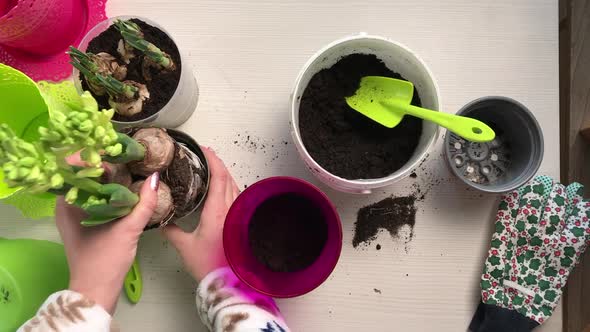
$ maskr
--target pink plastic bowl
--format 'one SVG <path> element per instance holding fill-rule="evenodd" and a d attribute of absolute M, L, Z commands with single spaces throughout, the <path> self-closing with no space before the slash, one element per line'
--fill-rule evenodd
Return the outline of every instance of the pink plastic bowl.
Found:
<path fill-rule="evenodd" d="M 241 193 L 231 207 L 226 218 L 223 234 L 223 241 L 226 256 L 230 266 L 239 279 L 260 293 L 274 297 L 282 298 L 295 297 L 308 293 L 323 283 L 329 276 L 337 264 L 342 249 L 342 228 L 339 216 L 335 208 L 326 195 L 313 185 L 300 179 L 289 177 L 272 177 L 255 183 Z M 324 216 L 328 232 L 327 240 L 321 253 L 314 263 L 305 269 L 294 272 L 274 272 L 258 261 L 252 253 L 248 238 L 248 229 L 251 217 L 258 206 L 269 198 L 286 193 L 294 193 L 305 196 L 320 208 Z"/>

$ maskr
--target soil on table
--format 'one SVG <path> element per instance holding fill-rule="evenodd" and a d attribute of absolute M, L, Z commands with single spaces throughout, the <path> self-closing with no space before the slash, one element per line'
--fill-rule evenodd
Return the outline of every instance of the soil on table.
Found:
<path fill-rule="evenodd" d="M 279 272 L 292 272 L 304 269 L 312 264 L 321 253 L 327 239 L 327 227 L 322 211 L 306 197 L 292 193 L 286 193 L 269 199 L 262 203 L 255 211 L 249 225 L 249 243 L 255 257 L 272 271 Z"/>
<path fill-rule="evenodd" d="M 181 70 L 180 54 L 174 42 L 162 31 L 138 19 L 131 19 L 131 21 L 139 25 L 144 34 L 144 39 L 152 43 L 170 55 L 176 66 L 175 70 L 170 72 L 151 69 L 152 80 L 147 83 L 142 73 L 143 53 L 134 49 L 135 58 L 131 59 L 127 67 L 128 71 L 125 80 L 132 80 L 146 85 L 151 97 L 145 101 L 143 107 L 142 112 L 129 117 L 122 116 L 116 113 L 112 120 L 128 122 L 137 121 L 148 117 L 156 113 L 166 105 L 173 95 L 179 83 Z M 101 52 L 105 52 L 110 54 L 119 60 L 120 64 L 125 64 L 117 50 L 118 43 L 122 38 L 116 27 L 112 24 L 109 28 L 100 34 L 90 42 L 86 51 L 96 54 Z M 108 103 L 108 96 L 94 96 L 100 107 L 106 109 L 112 108 Z M 82 74 L 80 74 L 83 90 L 90 90 Z"/>
<path fill-rule="evenodd" d="M 348 179 L 371 179 L 385 177 L 400 169 L 411 157 L 419 141 L 422 131 L 422 120 L 411 116 L 405 116 L 398 126 L 390 129 L 381 125 L 349 107 L 346 103 L 345 97 L 353 95 L 358 88 L 362 77 L 372 75 L 404 79 L 402 76 L 386 67 L 384 63 L 374 55 L 364 54 L 353 54 L 344 57 L 331 67 L 320 71 L 312 77 L 302 96 L 299 111 L 299 123 L 302 140 L 307 150 L 315 161 L 332 174 Z M 415 89 L 411 104 L 421 106 L 420 97 Z"/>
<path fill-rule="evenodd" d="M 358 211 L 353 240 L 353 247 L 357 247 L 362 243 L 368 244 L 372 241 L 376 239 L 379 230 L 383 229 L 390 233 L 392 237 L 398 236 L 399 232 L 403 227 L 408 226 L 413 230 L 416 220 L 416 209 L 415 205 L 416 197 L 411 196 L 405 197 L 389 197 L 378 202 L 364 207 Z M 377 245 L 378 251 L 381 245 Z"/>

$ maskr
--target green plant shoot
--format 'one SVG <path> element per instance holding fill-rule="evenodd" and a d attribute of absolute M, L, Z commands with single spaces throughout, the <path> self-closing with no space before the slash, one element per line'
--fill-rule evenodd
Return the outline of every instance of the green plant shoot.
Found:
<path fill-rule="evenodd" d="M 170 56 L 155 45 L 145 40 L 140 27 L 135 23 L 128 20 L 116 20 L 114 23 L 117 29 L 121 34 L 126 43 L 130 45 L 134 48 L 142 52 L 154 62 L 163 68 L 171 71 L 175 69 L 175 65 Z"/>
<path fill-rule="evenodd" d="M 98 92 L 96 87 L 101 87 L 112 97 L 122 97 L 125 99 L 134 99 L 138 91 L 138 88 L 130 84 L 125 83 L 118 80 L 109 74 L 104 74 L 100 73 L 98 65 L 92 59 L 93 53 L 85 53 L 71 46 L 68 52 L 71 60 L 70 63 L 83 74 L 95 92 Z"/>

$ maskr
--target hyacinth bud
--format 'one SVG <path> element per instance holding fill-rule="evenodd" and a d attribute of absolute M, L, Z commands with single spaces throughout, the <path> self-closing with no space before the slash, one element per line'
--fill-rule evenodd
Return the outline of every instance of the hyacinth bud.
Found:
<path fill-rule="evenodd" d="M 19 175 L 18 168 L 5 168 L 5 176 L 8 180 L 15 181 L 19 178 Z"/>
<path fill-rule="evenodd" d="M 18 173 L 18 177 L 21 178 L 25 178 L 31 173 L 31 169 L 30 168 L 20 167 L 21 168 L 17 168 Z"/>
<path fill-rule="evenodd" d="M 65 201 L 70 204 L 72 204 L 77 200 L 78 196 L 78 192 L 79 192 L 78 188 L 74 187 L 73 187 L 66 193 L 65 197 Z"/>
<path fill-rule="evenodd" d="M 98 167 L 96 168 L 86 168 L 81 170 L 76 173 L 76 176 L 82 178 L 95 178 L 100 177 L 104 173 L 104 169 L 102 167 Z"/>
<path fill-rule="evenodd" d="M 113 142 L 117 142 L 119 138 L 119 136 L 117 132 L 113 130 L 114 131 L 110 131 L 108 136 L 112 141 Z"/>
<path fill-rule="evenodd" d="M 103 198 L 101 199 L 95 196 L 89 196 L 86 202 L 83 203 L 81 207 L 84 209 L 86 209 L 92 206 L 98 205 L 102 205 L 107 204 L 107 200 Z"/>
<path fill-rule="evenodd" d="M 115 113 L 114 109 L 104 109 L 100 112 L 105 116 L 103 117 L 107 118 L 109 122 L 110 121 L 114 115 Z"/>
<path fill-rule="evenodd" d="M 94 127 L 94 125 L 92 121 L 90 120 L 85 120 L 80 123 L 78 127 L 80 131 L 85 133 L 91 131 Z"/>
<path fill-rule="evenodd" d="M 74 117 L 79 121 L 82 122 L 88 119 L 89 118 L 89 114 L 84 112 L 72 112 Z"/>
<path fill-rule="evenodd" d="M 100 146 L 95 139 L 90 137 L 86 137 L 84 140 L 86 146 L 93 147 L 95 147 Z"/>
<path fill-rule="evenodd" d="M 31 157 L 24 157 L 18 161 L 19 165 L 19 166 L 28 167 L 32 167 L 37 161 L 35 158 Z"/>
<path fill-rule="evenodd" d="M 51 188 L 58 189 L 62 187 L 64 183 L 64 177 L 59 174 L 55 174 L 51 177 L 50 182 Z"/>
<path fill-rule="evenodd" d="M 53 112 L 51 116 L 51 120 L 55 123 L 63 123 L 65 122 L 67 118 L 65 114 L 58 112 Z"/>
<path fill-rule="evenodd" d="M 42 175 L 41 170 L 39 166 L 33 166 L 28 173 L 29 173 L 25 178 L 26 181 L 31 182 L 41 180 L 43 179 L 44 175 Z"/>
<path fill-rule="evenodd" d="M 69 136 L 69 132 L 66 128 L 63 123 L 51 121 L 50 124 L 50 130 L 56 132 L 56 134 L 63 138 L 67 138 Z"/>
<path fill-rule="evenodd" d="M 119 143 L 116 144 L 112 146 L 110 146 L 105 149 L 105 152 L 110 156 L 115 157 L 121 154 L 123 149 L 122 145 Z"/>
<path fill-rule="evenodd" d="M 50 142 L 58 142 L 62 140 L 64 138 L 56 131 L 51 131 L 47 128 L 41 126 L 38 130 L 42 140 Z"/>
<path fill-rule="evenodd" d="M 82 108 L 85 112 L 90 113 L 94 113 L 98 111 L 98 104 L 97 102 L 87 90 L 80 95 L 82 104 Z"/>
<path fill-rule="evenodd" d="M 94 137 L 98 139 L 105 137 L 106 131 L 106 129 L 104 127 L 100 126 L 98 127 L 96 127 L 95 130 Z"/>
<path fill-rule="evenodd" d="M 99 167 L 101 163 L 102 160 L 100 154 L 96 150 L 88 148 L 87 148 L 82 151 L 80 155 L 82 160 L 86 161 L 88 163 L 92 166 L 95 167 Z"/>

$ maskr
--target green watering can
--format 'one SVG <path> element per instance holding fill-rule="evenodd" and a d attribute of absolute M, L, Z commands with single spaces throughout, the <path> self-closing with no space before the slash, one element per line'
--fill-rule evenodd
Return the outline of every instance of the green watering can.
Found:
<path fill-rule="evenodd" d="M 0 239 L 0 332 L 14 332 L 25 322 L 34 316 L 41 305 L 47 298 L 51 294 L 61 290 L 67 289 L 69 282 L 69 272 L 63 245 L 48 241 L 25 239 Z"/>

